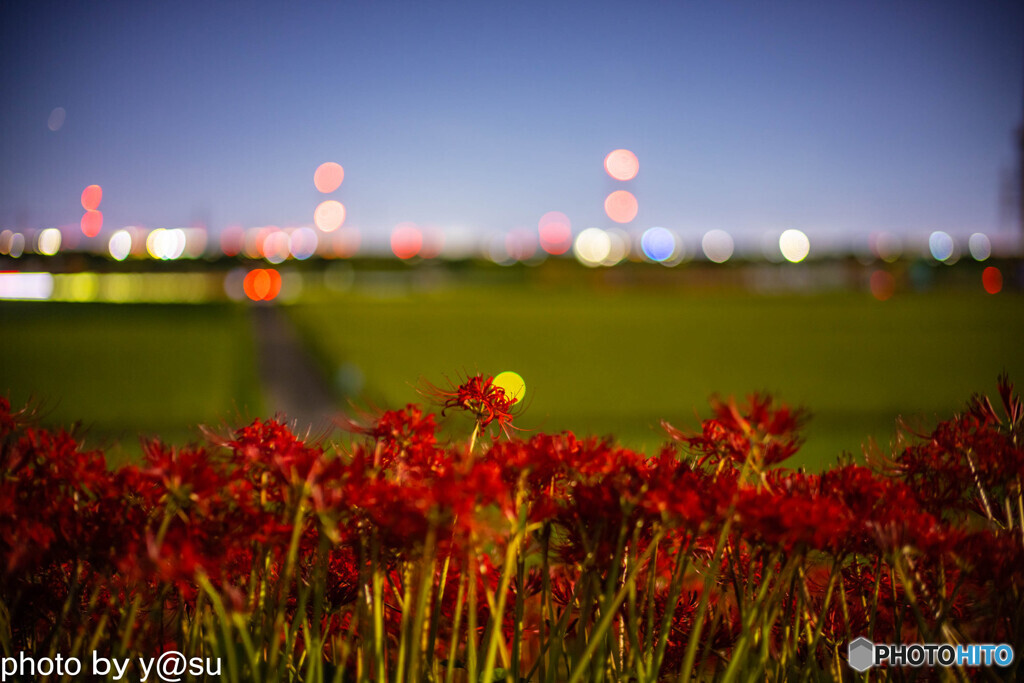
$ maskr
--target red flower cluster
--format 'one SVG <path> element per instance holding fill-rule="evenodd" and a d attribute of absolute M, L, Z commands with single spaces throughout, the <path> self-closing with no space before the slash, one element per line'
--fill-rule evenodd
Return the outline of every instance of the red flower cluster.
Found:
<path fill-rule="evenodd" d="M 99 452 L 82 450 L 71 433 L 38 429 L 0 397 L 0 604 L 10 612 L 9 648 L 31 651 L 54 644 L 71 648 L 83 632 L 98 631 L 101 650 L 123 642 L 137 649 L 187 646 L 186 629 L 214 596 L 252 632 L 266 634 L 262 657 L 281 650 L 293 667 L 318 642 L 325 662 L 366 670 L 399 666 L 396 648 L 433 639 L 425 655 L 435 663 L 482 661 L 487 641 L 500 636 L 519 670 L 564 666 L 553 648 L 582 654 L 607 614 L 614 617 L 611 637 L 636 665 L 676 677 L 691 664 L 711 675 L 741 653 L 753 613 L 767 648 L 789 660 L 829 668 L 847 641 L 870 631 L 879 640 L 932 640 L 952 632 L 965 641 L 1021 644 L 1024 547 L 1020 537 L 1023 409 L 1005 378 L 1000 384 L 1002 415 L 985 398 L 873 468 L 848 464 L 815 475 L 773 467 L 797 451 L 803 414 L 755 394 L 744 407 L 716 400 L 713 415 L 695 435 L 667 426 L 673 441 L 652 458 L 598 439 L 579 439 L 570 433 L 491 442 L 477 458 L 465 459 L 459 445 L 439 442 L 434 416 L 414 405 L 381 414 L 346 454 L 301 442 L 280 422 L 258 420 L 210 446 L 173 447 L 150 442 L 141 464 L 110 470 Z M 467 409 L 481 425 L 510 425 L 512 403 L 489 378 L 475 377 L 451 391 L 437 391 L 444 409 Z M 693 637 L 698 651 L 686 657 Z"/>
<path fill-rule="evenodd" d="M 518 398 L 506 396 L 505 389 L 494 384 L 493 377 L 478 374 L 470 377 L 458 385 L 443 389 L 431 384 L 427 383 L 424 391 L 425 395 L 434 400 L 442 406 L 442 416 L 449 409 L 457 409 L 466 411 L 474 418 L 481 429 L 496 421 L 507 437 L 514 417 L 514 408 L 518 402 Z"/>

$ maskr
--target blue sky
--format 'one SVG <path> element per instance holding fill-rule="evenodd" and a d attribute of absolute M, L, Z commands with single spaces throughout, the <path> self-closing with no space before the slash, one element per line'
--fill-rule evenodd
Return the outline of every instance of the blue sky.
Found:
<path fill-rule="evenodd" d="M 813 233 L 854 234 L 886 229 L 907 234 L 940 229 L 959 235 L 1012 230 L 1003 186 L 1016 164 L 1014 141 L 1024 101 L 1024 6 L 1017 2 L 476 2 L 139 3 L 3 2 L 0 13 L 0 227 L 38 227 L 78 222 L 80 194 L 86 184 L 101 184 L 106 230 L 130 224 L 152 227 L 309 224 L 320 196 L 311 183 L 319 163 L 334 160 L 346 167 L 345 183 L 329 196 L 346 204 L 349 223 L 381 236 L 402 220 L 481 233 L 535 225 L 543 213 L 557 209 L 572 218 L 574 229 L 613 226 L 602 210 L 605 194 L 621 187 L 636 194 L 641 209 L 632 227 L 665 226 L 686 232 L 722 228 L 742 234 L 795 227 Z M 641 163 L 637 179 L 620 184 L 603 173 L 603 157 L 620 146 L 634 150 Z M 46 122 L 55 106 L 67 110 L 64 126 L 52 132 Z"/>

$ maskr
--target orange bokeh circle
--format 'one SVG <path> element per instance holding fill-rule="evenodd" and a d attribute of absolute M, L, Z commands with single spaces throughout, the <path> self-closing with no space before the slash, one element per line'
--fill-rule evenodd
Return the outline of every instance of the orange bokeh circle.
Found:
<path fill-rule="evenodd" d="M 335 200 L 326 200 L 318 205 L 314 212 L 314 223 L 322 232 L 331 232 L 337 229 L 344 223 L 347 213 L 343 204 Z"/>
<path fill-rule="evenodd" d="M 101 231 L 103 220 L 103 216 L 101 212 L 97 210 L 87 210 L 81 220 L 81 229 L 84 234 L 89 237 L 94 237 Z"/>
<path fill-rule="evenodd" d="M 277 270 L 271 269 L 255 269 L 248 272 L 243 281 L 243 289 L 247 297 L 254 301 L 267 301 L 272 300 L 279 294 L 281 287 L 281 277 Z"/>
<path fill-rule="evenodd" d="M 327 162 L 320 165 L 316 170 L 314 174 L 314 184 L 317 190 L 322 193 L 330 193 L 337 189 L 342 184 L 344 177 L 344 170 L 342 166 L 334 162 Z"/>
<path fill-rule="evenodd" d="M 605 158 L 604 165 L 606 172 L 613 178 L 620 181 L 629 181 L 636 177 L 639 169 L 639 163 L 635 154 L 629 150 L 623 149 L 618 149 L 609 153 Z"/>
<path fill-rule="evenodd" d="M 101 186 L 93 184 L 86 187 L 81 194 L 81 204 L 86 211 L 94 210 L 98 209 L 102 199 L 102 190 Z"/>
<path fill-rule="evenodd" d="M 390 242 L 393 253 L 399 258 L 405 260 L 410 259 L 419 254 L 423 245 L 423 234 L 419 227 L 412 223 L 401 223 L 396 225 L 392 233 Z"/>
<path fill-rule="evenodd" d="M 620 190 L 611 193 L 607 197 L 604 204 L 606 213 L 612 220 L 618 223 L 627 223 L 633 220 L 636 216 L 638 212 L 638 202 L 633 194 L 624 190 Z"/>

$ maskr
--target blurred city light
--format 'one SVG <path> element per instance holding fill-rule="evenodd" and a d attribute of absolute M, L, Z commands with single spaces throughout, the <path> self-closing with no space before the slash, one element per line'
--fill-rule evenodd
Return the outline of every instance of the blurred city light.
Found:
<path fill-rule="evenodd" d="M 880 301 L 885 301 L 893 296 L 895 289 L 895 279 L 889 272 L 882 270 L 874 270 L 870 277 L 870 291 L 875 298 Z"/>
<path fill-rule="evenodd" d="M 765 259 L 771 263 L 780 263 L 785 260 L 780 250 L 779 233 L 772 231 L 763 233 L 761 240 L 761 254 Z"/>
<path fill-rule="evenodd" d="M 395 226 L 392 232 L 390 242 L 392 251 L 399 259 L 408 260 L 418 255 L 423 244 L 423 238 L 421 230 L 413 223 L 409 222 L 403 222 Z"/>
<path fill-rule="evenodd" d="M 442 254 L 445 245 L 444 232 L 441 228 L 433 225 L 424 225 L 419 227 L 422 241 L 418 256 L 424 259 L 431 259 L 436 258 Z"/>
<path fill-rule="evenodd" d="M 566 253 L 572 245 L 572 238 L 571 223 L 568 217 L 563 212 L 551 211 L 543 215 L 538 224 L 538 229 L 540 245 L 543 250 L 552 255 L 560 255 Z"/>
<path fill-rule="evenodd" d="M 343 204 L 335 200 L 326 200 L 318 205 L 314 212 L 314 223 L 322 232 L 331 232 L 337 229 L 344 223 L 346 216 L 346 210 Z"/>
<path fill-rule="evenodd" d="M 48 116 L 47 125 L 49 130 L 55 132 L 61 129 L 65 122 L 66 118 L 66 110 L 62 107 L 55 107 Z"/>
<path fill-rule="evenodd" d="M 712 261 L 718 263 L 723 263 L 729 260 L 733 254 L 734 250 L 734 242 L 731 236 L 726 231 L 719 229 L 715 229 L 706 233 L 701 240 L 701 244 L 702 250 L 707 258 Z"/>
<path fill-rule="evenodd" d="M 0 299 L 11 300 L 45 300 L 50 298 L 53 290 L 53 277 L 50 273 L 34 272 L 11 273 L 7 272 L 0 272 Z"/>
<path fill-rule="evenodd" d="M 151 231 L 146 238 L 146 245 L 147 251 L 152 258 L 162 260 L 175 260 L 181 257 L 186 245 L 186 239 L 184 231 L 180 229 L 169 229 L 158 228 Z"/>
<path fill-rule="evenodd" d="M 898 260 L 902 254 L 903 248 L 903 243 L 899 236 L 889 232 L 879 232 L 871 235 L 869 239 L 871 248 L 874 254 L 880 259 L 888 263 L 892 263 Z"/>
<path fill-rule="evenodd" d="M 199 258 L 205 252 L 208 239 L 206 228 L 193 227 L 180 229 L 185 237 L 185 244 L 182 256 L 191 259 Z"/>
<path fill-rule="evenodd" d="M 783 232 L 779 239 L 779 248 L 784 258 L 791 263 L 797 263 L 805 259 L 809 253 L 810 245 L 808 237 L 802 231 L 795 229 L 788 229 Z"/>
<path fill-rule="evenodd" d="M 275 269 L 253 269 L 247 273 L 243 281 L 243 289 L 246 295 L 253 301 L 269 301 L 277 297 L 281 290 L 282 282 L 281 275 Z"/>
<path fill-rule="evenodd" d="M 988 237 L 982 233 L 973 233 L 969 239 L 969 248 L 972 258 L 979 262 L 987 260 L 991 254 L 991 243 Z"/>
<path fill-rule="evenodd" d="M 997 294 L 1003 289 L 1003 277 L 1001 271 L 996 266 L 989 266 L 984 269 L 982 276 L 983 286 L 986 292 L 990 294 Z"/>
<path fill-rule="evenodd" d="M 610 237 L 605 231 L 595 227 L 591 227 L 584 230 L 577 235 L 573 245 L 573 251 L 578 261 L 587 267 L 596 267 L 602 265 L 610 255 L 612 246 Z"/>
<path fill-rule="evenodd" d="M 36 251 L 40 254 L 50 256 L 54 255 L 60 250 L 62 238 L 60 230 L 56 228 L 47 228 L 40 232 L 37 238 L 37 247 Z"/>
<path fill-rule="evenodd" d="M 98 185 L 94 184 L 86 187 L 81 194 L 81 203 L 83 208 L 87 211 L 98 209 L 102 199 L 102 188 Z"/>
<path fill-rule="evenodd" d="M 266 235 L 262 242 L 262 254 L 264 259 L 273 264 L 279 264 L 288 259 L 291 254 L 290 236 L 285 231 L 279 230 L 274 230 Z"/>
<path fill-rule="evenodd" d="M 507 235 L 495 234 L 487 242 L 484 246 L 484 256 L 491 261 L 502 266 L 510 266 L 516 263 L 516 259 L 510 254 L 507 245 Z"/>
<path fill-rule="evenodd" d="M 101 212 L 97 210 L 86 210 L 80 222 L 82 233 L 89 237 L 94 237 L 99 234 L 103 223 L 103 216 Z"/>
<path fill-rule="evenodd" d="M 617 228 L 612 228 L 606 231 L 611 245 L 608 256 L 604 260 L 603 265 L 608 266 L 615 266 L 629 256 L 631 246 L 631 242 L 629 234 L 622 230 Z"/>
<path fill-rule="evenodd" d="M 111 237 L 108 243 L 108 251 L 111 257 L 118 261 L 122 261 L 126 259 L 131 252 L 132 242 L 132 235 L 126 230 L 122 229 L 115 232 Z"/>
<path fill-rule="evenodd" d="M 222 291 L 230 294 L 226 280 L 216 273 L 101 273 L 89 272 L 52 274 L 39 272 L 0 273 L 0 299 L 43 300 L 62 302 L 147 303 L 199 303 L 219 299 Z M 273 293 L 275 276 L 269 274 L 271 288 L 266 294 Z M 238 298 L 245 298 L 238 280 Z"/>
<path fill-rule="evenodd" d="M 604 166 L 607 173 L 613 178 L 620 181 L 628 181 L 632 179 L 637 175 L 639 166 L 637 156 L 632 152 L 625 149 L 618 149 L 609 153 L 604 160 Z"/>
<path fill-rule="evenodd" d="M 605 211 L 609 218 L 618 223 L 629 223 L 635 218 L 638 212 L 638 204 L 634 195 L 626 190 L 618 190 L 609 194 L 606 198 L 604 204 Z"/>
<path fill-rule="evenodd" d="M 640 244 L 644 255 L 652 261 L 662 263 L 672 260 L 676 254 L 679 246 L 676 236 L 666 228 L 660 227 L 653 227 L 642 233 Z"/>
<path fill-rule="evenodd" d="M 306 227 L 300 227 L 292 232 L 290 236 L 290 250 L 292 257 L 300 260 L 304 260 L 310 258 L 317 251 L 319 238 L 313 229 Z"/>
<path fill-rule="evenodd" d="M 241 226 L 236 225 L 227 227 L 221 232 L 220 239 L 220 247 L 221 251 L 225 256 L 232 257 L 236 256 L 243 251 L 245 241 L 245 232 Z"/>
<path fill-rule="evenodd" d="M 23 254 L 25 245 L 25 238 L 21 233 L 5 230 L 0 237 L 0 253 L 8 255 L 14 258 L 18 258 Z"/>
<path fill-rule="evenodd" d="M 346 226 L 335 232 L 328 238 L 331 250 L 329 254 L 339 258 L 350 258 L 354 256 L 358 253 L 361 242 L 361 236 L 359 230 L 354 227 Z"/>
<path fill-rule="evenodd" d="M 314 185 L 318 191 L 325 194 L 335 191 L 342 184 L 344 177 L 344 170 L 342 166 L 334 162 L 327 162 L 320 165 L 316 170 L 314 174 Z"/>
<path fill-rule="evenodd" d="M 96 300 L 98 295 L 100 282 L 99 277 L 96 273 L 87 272 L 80 273 L 66 274 L 55 276 L 55 285 L 52 299 L 59 301 L 83 302 L 91 302 Z"/>
<path fill-rule="evenodd" d="M 538 246 L 537 234 L 527 228 L 513 228 L 504 237 L 504 245 L 507 255 L 512 259 L 516 261 L 527 261 L 533 258 L 536 254 Z"/>
<path fill-rule="evenodd" d="M 929 237 L 929 249 L 933 258 L 938 261 L 946 262 L 953 256 L 955 245 L 951 236 L 943 231 L 934 231 Z"/>

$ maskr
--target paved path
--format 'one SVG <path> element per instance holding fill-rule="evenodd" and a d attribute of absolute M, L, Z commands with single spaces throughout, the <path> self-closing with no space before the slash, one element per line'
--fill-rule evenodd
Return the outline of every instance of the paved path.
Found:
<path fill-rule="evenodd" d="M 278 414 L 286 420 L 299 437 L 324 435 L 335 430 L 335 418 L 340 414 L 328 383 L 308 352 L 286 315 L 277 306 L 262 304 L 251 307 L 256 347 L 258 371 L 262 384 L 267 414 Z"/>

